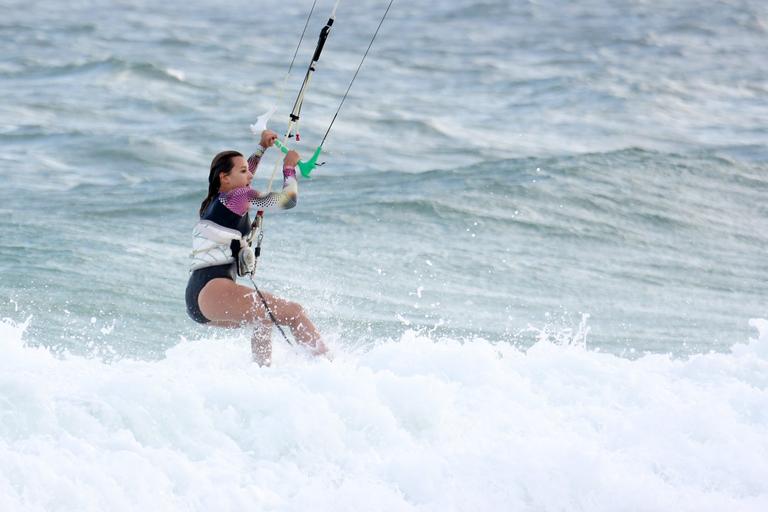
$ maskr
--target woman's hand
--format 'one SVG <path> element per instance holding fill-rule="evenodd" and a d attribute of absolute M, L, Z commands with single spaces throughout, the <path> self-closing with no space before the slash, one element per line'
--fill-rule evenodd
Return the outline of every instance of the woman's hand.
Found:
<path fill-rule="evenodd" d="M 261 134 L 261 138 L 260 143 L 261 146 L 266 149 L 272 146 L 278 137 L 276 133 L 270 130 L 263 130 Z"/>
<path fill-rule="evenodd" d="M 293 150 L 289 150 L 284 159 L 284 166 L 289 167 L 295 167 L 299 160 L 299 153 Z"/>

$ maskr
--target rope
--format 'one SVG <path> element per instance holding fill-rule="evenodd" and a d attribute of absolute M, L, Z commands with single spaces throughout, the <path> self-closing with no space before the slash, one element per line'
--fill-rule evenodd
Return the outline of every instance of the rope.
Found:
<path fill-rule="evenodd" d="M 314 0 L 303 29 L 286 74 L 280 89 L 279 98 L 281 102 L 285 86 L 289 78 L 302 42 L 313 13 L 316 6 L 317 0 Z M 286 343 L 292 345 L 286 334 L 269 306 L 264 296 L 261 292 L 256 284 L 252 272 L 248 276 L 269 317 L 274 325 L 278 329 Z M 260 253 L 261 241 L 263 234 L 263 229 L 262 225 L 263 217 L 262 212 L 258 212 L 257 217 L 252 227 L 251 236 L 257 228 L 259 232 L 257 247 Z M 310 76 L 310 72 L 308 71 L 301 91 L 297 101 L 301 107 Z M 271 192 L 274 179 L 280 164 L 279 158 L 273 168 L 267 189 L 267 193 Z M 287 142 L 295 123 L 292 120 L 289 124 L 283 139 L 284 144 Z M 331 18 L 335 18 L 336 10 L 341 0 L 336 0 L 332 11 Z"/>
<path fill-rule="evenodd" d="M 338 115 L 359 72 L 367 56 L 392 5 L 394 0 L 390 0 L 386 10 L 380 21 L 376 30 L 365 52 L 349 85 L 329 126 L 320 144 L 322 147 Z"/>
<path fill-rule="evenodd" d="M 322 147 L 358 75 L 367 56 L 394 1 L 390 0 L 388 5 L 350 82 L 331 121 L 319 146 Z M 247 274 L 269 317 L 280 332 L 285 341 L 292 346 L 290 341 L 271 310 L 265 298 L 256 285 L 252 274 Z M 314 0 L 300 39 L 290 64 L 284 83 L 285 84 L 290 74 L 316 4 L 316 0 Z M 301 108 L 313 68 L 311 62 L 295 105 L 300 110 Z M 277 171 L 280 165 L 280 159 L 274 165 L 267 189 L 267 193 L 271 192 L 273 182 Z M 289 123 L 283 139 L 284 145 L 288 140 L 295 123 L 292 119 Z M 336 0 L 330 18 L 329 25 L 333 22 L 340 0 Z M 263 231 L 260 221 L 257 226 L 260 232 L 258 247 L 260 248 Z M 261 219 L 261 211 L 257 214 Z"/>
<path fill-rule="evenodd" d="M 293 55 L 292 59 L 290 63 L 287 75 L 290 75 L 293 66 L 298 53 L 299 49 L 304 37 L 309 23 L 317 2 L 317 0 L 314 0 L 301 35 L 295 51 Z"/>
<path fill-rule="evenodd" d="M 276 104 L 280 104 L 282 101 L 284 93 L 286 89 L 287 82 L 290 76 L 298 53 L 306 33 L 308 26 L 317 3 L 317 0 L 314 0 L 311 8 L 306 20 L 300 37 L 293 55 L 287 72 L 280 86 L 278 97 Z M 281 159 L 277 159 L 279 160 L 274 164 L 267 187 L 267 193 L 271 192 L 274 179 L 279 168 Z M 283 141 L 286 142 L 290 134 L 291 126 L 284 137 Z"/>

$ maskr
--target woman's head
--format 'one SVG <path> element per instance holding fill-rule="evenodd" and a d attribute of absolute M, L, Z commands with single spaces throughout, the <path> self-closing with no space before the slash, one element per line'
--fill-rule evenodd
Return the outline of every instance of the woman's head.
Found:
<path fill-rule="evenodd" d="M 220 191 L 222 184 L 222 177 L 229 177 L 231 174 L 236 164 L 242 165 L 244 158 L 241 153 L 233 150 L 227 150 L 219 153 L 214 157 L 211 163 L 208 181 L 209 182 L 208 195 L 202 203 L 200 210 L 201 217 L 212 200 Z M 226 178 L 225 182 L 230 182 Z"/>

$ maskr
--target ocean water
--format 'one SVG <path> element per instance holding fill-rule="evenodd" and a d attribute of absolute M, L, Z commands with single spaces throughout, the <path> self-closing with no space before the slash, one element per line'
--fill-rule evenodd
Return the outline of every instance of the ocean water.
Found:
<path fill-rule="evenodd" d="M 303 304 L 334 351 L 334 362 L 312 360 L 277 340 L 274 368 L 260 369 L 249 362 L 248 332 L 203 328 L 187 318 L 183 302 L 192 232 L 212 156 L 224 148 L 250 152 L 257 143 L 247 126 L 273 105 L 279 107 L 270 127 L 282 130 L 331 2 L 319 2 L 290 78 L 283 80 L 312 3 L 88 0 L 69 2 L 0 0 L 0 375 L 0 510 L 596 510 L 765 510 L 768 506 L 768 110 L 768 5 L 760 1 L 486 1 L 395 2 L 325 144 L 325 165 L 301 183 L 298 208 L 266 216 L 260 287 Z M 343 2 L 302 109 L 300 153 L 310 154 L 324 133 L 388 2 Z M 254 186 L 264 188 L 278 153 L 269 150 Z"/>

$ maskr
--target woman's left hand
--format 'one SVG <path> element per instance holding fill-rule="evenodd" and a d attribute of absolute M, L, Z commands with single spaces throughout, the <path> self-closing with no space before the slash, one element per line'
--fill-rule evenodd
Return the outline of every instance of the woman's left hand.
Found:
<path fill-rule="evenodd" d="M 261 134 L 261 139 L 260 144 L 264 149 L 271 147 L 274 143 L 278 136 L 276 133 L 270 130 L 263 130 Z"/>

